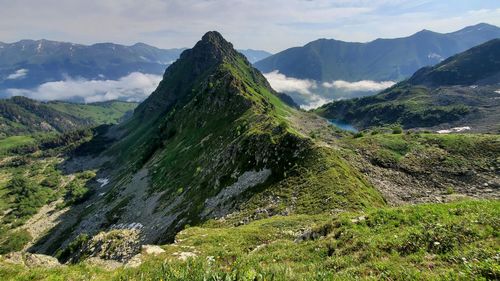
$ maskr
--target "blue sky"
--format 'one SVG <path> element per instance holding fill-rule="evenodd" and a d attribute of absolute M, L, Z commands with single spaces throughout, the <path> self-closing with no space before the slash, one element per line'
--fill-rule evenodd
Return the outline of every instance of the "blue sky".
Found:
<path fill-rule="evenodd" d="M 440 0 L 390 0 L 264 0 L 84 0 L 0 0 L 0 41 L 11 42 L 23 39 L 48 39 L 88 44 L 99 42 L 113 42 L 127 44 L 142 42 L 165 48 L 178 47 L 191 47 L 207 30 L 218 30 L 238 48 L 262 49 L 275 52 L 294 46 L 298 46 L 319 38 L 333 38 L 348 41 L 368 41 L 378 38 L 389 38 L 406 36 L 423 29 L 427 29 L 439 32 L 448 32 L 481 22 L 500 25 L 500 1 L 486 0 Z"/>

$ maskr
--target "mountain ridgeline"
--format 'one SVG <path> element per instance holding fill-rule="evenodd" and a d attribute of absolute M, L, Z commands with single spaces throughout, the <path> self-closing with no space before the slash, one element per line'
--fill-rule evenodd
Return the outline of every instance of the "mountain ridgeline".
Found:
<path fill-rule="evenodd" d="M 0 89 L 15 88 L 31 88 L 47 82 L 64 80 L 68 77 L 100 80 L 105 79 L 115 80 L 134 72 L 139 72 L 155 74 L 163 73 L 165 66 L 175 61 L 183 49 L 160 49 L 141 43 L 130 46 L 108 43 L 100 43 L 89 46 L 85 45 L 45 40 L 23 40 L 12 44 L 0 43 Z M 24 71 L 24 75 L 19 77 L 11 76 L 19 71 Z"/>
<path fill-rule="evenodd" d="M 99 43 L 91 45 L 86 45 L 46 40 L 22 40 L 14 43 L 0 43 L 0 97 L 4 96 L 1 91 L 11 88 L 31 89 L 47 82 L 60 81 L 70 78 L 76 79 L 99 80 L 116 80 L 134 72 L 159 75 L 163 74 L 165 67 L 177 60 L 180 54 L 185 48 L 161 49 L 140 42 L 130 46 L 111 43 Z M 250 57 L 253 63 L 272 54 L 263 51 L 249 49 L 240 51 Z"/>
<path fill-rule="evenodd" d="M 500 28 L 486 24 L 479 24 L 474 26 L 467 27 L 458 31 L 444 34 L 423 30 L 408 37 L 392 39 L 379 39 L 366 43 L 357 43 L 347 42 L 331 39 L 320 39 L 309 43 L 302 47 L 291 48 L 269 57 L 256 63 L 256 67 L 263 72 L 269 72 L 276 70 L 285 75 L 291 77 L 321 81 L 344 80 L 348 81 L 369 80 L 381 81 L 392 80 L 401 80 L 409 77 L 419 68 L 436 64 L 451 56 L 495 38 L 500 38 Z"/>
<path fill-rule="evenodd" d="M 133 103 L 113 101 L 89 104 L 79 104 L 60 102 L 42 102 L 19 96 L 8 99 L 0 99 L 0 139 L 6 137 L 17 135 L 26 135 L 35 133 L 54 132 L 61 133 L 86 127 L 96 126 L 103 124 L 118 123 L 127 112 L 131 112 L 137 104 Z"/>
<path fill-rule="evenodd" d="M 495 39 L 456 55 L 432 67 L 425 67 L 419 70 L 410 78 L 374 96 L 355 99 L 337 101 L 323 106 L 315 111 L 326 118 L 342 120 L 353 124 L 359 128 L 399 124 L 406 128 L 430 128 L 469 127 L 474 131 L 491 132 L 498 132 L 500 128 L 500 102 L 499 98 L 500 66 L 500 39 Z"/>
<path fill-rule="evenodd" d="M 278 214 L 317 213 L 336 208 L 355 209 L 386 204 L 380 194 L 334 150 L 317 145 L 297 130 L 289 119 L 306 114 L 285 104 L 260 73 L 217 32 L 208 32 L 193 48 L 183 52 L 178 60 L 167 69 L 161 83 L 148 99 L 138 106 L 130 120 L 110 130 L 109 135 L 121 136 L 101 157 L 107 163 L 96 176 L 109 179 L 110 185 L 96 187 L 95 193 L 103 196 L 93 196 L 86 203 L 89 207 L 77 216 L 78 220 L 59 226 L 34 248 L 39 251 L 52 253 L 63 248 L 79 233 L 95 234 L 99 231 L 140 223 L 143 243 L 170 241 L 186 224 L 194 225 L 212 218 L 225 218 L 235 224 Z M 331 198 L 321 204 L 315 204 L 322 198 Z M 73 235 L 65 235 L 69 226 Z M 72 212 L 79 212 L 77 207 Z"/>

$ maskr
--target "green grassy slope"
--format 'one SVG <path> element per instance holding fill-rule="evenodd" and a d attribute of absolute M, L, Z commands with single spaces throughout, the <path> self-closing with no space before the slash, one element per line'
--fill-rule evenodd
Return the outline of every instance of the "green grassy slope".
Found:
<path fill-rule="evenodd" d="M 56 157 L 26 156 L 21 157 L 13 157 L 8 160 L 3 159 L 0 168 L 0 211 L 2 215 L 0 219 L 0 254 L 5 254 L 9 252 L 22 250 L 25 245 L 33 239 L 38 237 L 32 237 L 30 233 L 23 227 L 42 207 L 57 200 L 60 200 L 59 209 L 70 205 L 78 200 L 83 199 L 88 190 L 85 186 L 86 182 L 91 179 L 94 174 L 90 171 L 74 175 L 63 175 L 61 171 L 57 169 L 57 165 L 63 160 Z"/>
<path fill-rule="evenodd" d="M 116 101 L 88 104 L 80 104 L 61 102 L 50 102 L 46 103 L 33 100 L 23 97 L 13 97 L 9 99 L 0 100 L 0 138 L 16 135 L 26 135 L 35 133 L 58 132 L 65 132 L 81 128 L 100 125 L 102 124 L 117 123 L 126 113 L 131 111 L 136 107 L 137 103 L 132 103 Z"/>
<path fill-rule="evenodd" d="M 269 168 L 273 174 L 263 184 L 245 192 L 242 198 L 234 198 L 234 205 L 241 200 L 245 201 L 264 190 L 274 190 L 281 194 L 283 200 L 290 200 L 302 185 L 309 181 L 310 188 L 317 188 L 318 192 L 300 194 L 297 205 L 309 205 L 296 208 L 300 212 L 318 212 L 343 205 L 347 208 L 384 203 L 380 196 L 333 152 L 320 149 L 294 129 L 287 119 L 292 115 L 300 113 L 282 102 L 261 74 L 250 66 L 244 58 L 226 46 L 227 42 L 216 42 L 217 47 L 222 47 L 222 63 L 204 69 L 201 77 L 196 77 L 194 85 L 181 85 L 191 91 L 185 94 L 191 99 L 185 103 L 181 101 L 163 115 L 153 127 L 159 128 L 158 136 L 144 135 L 140 137 L 148 142 L 131 145 L 125 138 L 126 145 L 137 150 L 147 144 L 146 155 L 152 155 L 152 190 L 165 192 L 164 200 L 172 200 L 181 195 L 190 199 L 184 207 L 188 212 L 180 217 L 187 217 L 193 223 L 197 220 L 198 212 L 203 209 L 203 203 L 208 197 L 217 195 L 220 191 L 236 182 L 237 177 L 246 171 L 258 171 Z M 176 78 L 188 76 L 183 70 L 179 73 L 167 70 L 167 75 L 155 94 L 137 109 L 134 119 L 152 119 L 143 115 L 146 110 L 157 113 L 150 108 L 161 102 L 159 98 L 165 98 L 167 83 L 180 83 Z M 349 189 L 347 197 L 316 207 L 312 202 L 317 196 L 328 197 Z M 182 69 L 187 63 L 182 59 L 173 66 Z M 128 162 L 136 152 L 127 150 L 125 154 Z M 136 136 L 144 132 L 139 126 L 138 133 L 133 132 L 131 139 L 137 140 Z M 151 139 L 160 139 L 155 148 L 151 148 Z M 267 201 L 260 198 L 247 202 L 258 202 L 261 206 Z M 363 200 L 348 200 L 350 196 L 358 196 Z M 324 174 L 320 172 L 324 166 L 330 167 Z M 289 206 L 288 202 L 281 202 L 282 207 Z M 170 85 L 167 89 L 177 87 Z"/>
<path fill-rule="evenodd" d="M 498 201 L 465 201 L 445 204 L 431 204 L 393 208 L 371 209 L 363 213 L 351 212 L 335 215 L 275 217 L 261 220 L 239 227 L 221 227 L 214 221 L 199 227 L 188 228 L 177 235 L 178 243 L 162 246 L 167 252 L 157 257 L 148 256 L 141 267 L 108 271 L 90 265 L 74 265 L 57 269 L 33 268 L 28 271 L 20 267 L 0 262 L 0 276 L 5 280 L 200 280 L 350 280 L 354 279 L 379 280 L 490 280 L 498 278 L 500 271 L 498 260 L 499 226 L 498 215 L 500 205 Z M 178 260 L 179 251 L 192 253 L 196 256 L 186 261 Z"/>
<path fill-rule="evenodd" d="M 116 124 L 123 118 L 126 113 L 133 111 L 138 104 L 133 102 L 113 101 L 109 101 L 107 102 L 102 102 L 86 104 L 80 104 L 61 102 L 51 102 L 47 103 L 47 106 L 59 111 L 82 119 L 91 120 L 95 125 L 106 124 Z"/>
<path fill-rule="evenodd" d="M 0 139 L 0 156 L 8 152 L 13 148 L 22 146 L 32 144 L 34 143 L 34 139 L 30 136 L 13 136 L 2 139 Z"/>

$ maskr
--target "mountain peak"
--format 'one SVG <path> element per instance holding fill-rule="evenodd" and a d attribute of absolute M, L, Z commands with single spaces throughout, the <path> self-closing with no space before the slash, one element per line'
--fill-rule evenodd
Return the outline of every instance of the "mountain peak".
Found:
<path fill-rule="evenodd" d="M 164 74 L 164 78 L 160 83 L 158 87 L 136 110 L 136 114 L 141 115 L 150 113 L 154 115 L 160 114 L 166 109 L 178 103 L 189 101 L 193 93 L 193 89 L 201 87 L 198 83 L 200 81 L 206 81 L 219 70 L 223 64 L 237 65 L 243 61 L 240 66 L 251 71 L 251 66 L 244 56 L 240 54 L 234 49 L 232 44 L 225 40 L 221 34 L 215 31 L 209 31 L 195 45 L 192 49 L 188 49 L 183 52 L 178 60 L 168 67 Z M 263 83 L 267 83 L 263 77 Z"/>
<path fill-rule="evenodd" d="M 225 40 L 219 32 L 215 31 L 210 31 L 203 35 L 201 40 L 197 42 L 193 49 L 186 51 L 182 56 L 193 55 L 206 58 L 209 57 L 218 61 L 222 61 L 225 57 L 234 57 L 236 54 L 232 44 Z"/>
<path fill-rule="evenodd" d="M 449 33 L 447 34 L 458 35 L 463 35 L 469 33 L 475 33 L 480 32 L 484 33 L 485 32 L 489 32 L 494 34 L 498 34 L 500 32 L 500 28 L 494 25 L 493 25 L 486 23 L 481 23 L 474 25 L 465 27 L 457 31 Z"/>
<path fill-rule="evenodd" d="M 201 40 L 203 42 L 209 42 L 213 44 L 220 45 L 224 44 L 228 44 L 230 42 L 227 42 L 219 32 L 215 31 L 208 31 L 208 32 L 204 34 Z"/>

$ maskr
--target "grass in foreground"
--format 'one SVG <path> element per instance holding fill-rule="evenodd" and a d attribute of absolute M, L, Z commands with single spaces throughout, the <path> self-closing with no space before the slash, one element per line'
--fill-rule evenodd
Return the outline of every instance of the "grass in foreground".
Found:
<path fill-rule="evenodd" d="M 138 268 L 107 271 L 86 265 L 76 265 L 55 269 L 25 269 L 4 264 L 0 265 L 0 278 L 4 280 L 230 280 L 350 280 L 355 278 L 393 280 L 494 280 L 500 277 L 499 251 L 500 201 L 463 201 L 449 204 L 431 204 L 393 208 L 374 209 L 363 213 L 343 213 L 339 215 L 329 215 L 274 217 L 257 221 L 238 227 L 220 227 L 219 222 L 210 222 L 201 227 L 188 228 L 177 235 L 177 243 L 164 246 L 166 253 L 158 257 L 150 257 Z M 195 253 L 196 257 L 183 262 L 176 258 L 182 252 Z"/>

